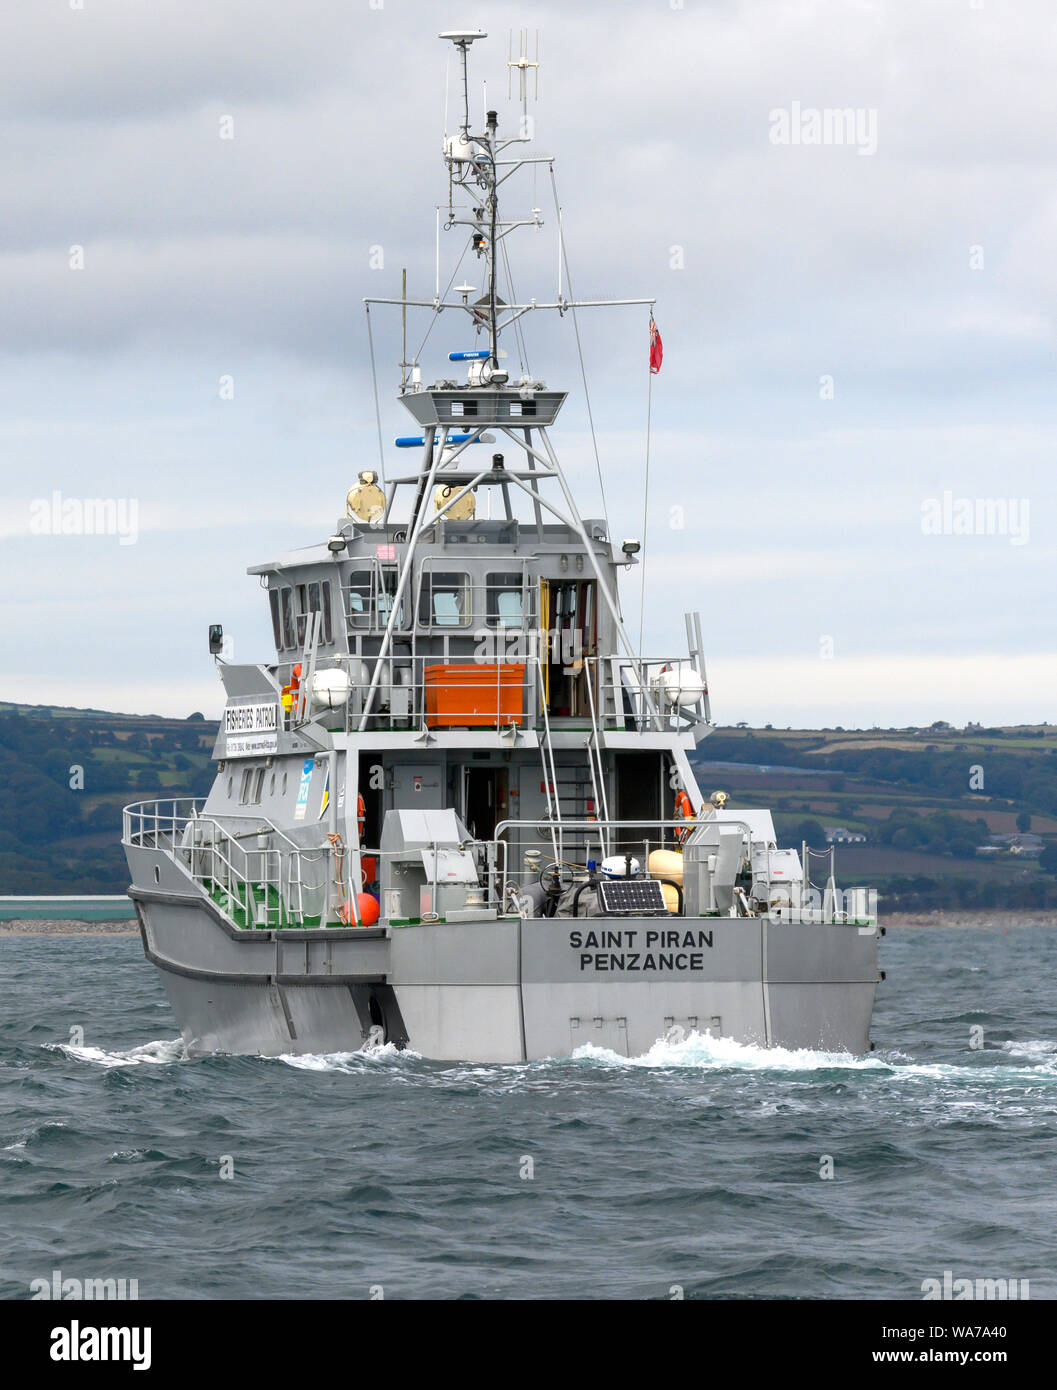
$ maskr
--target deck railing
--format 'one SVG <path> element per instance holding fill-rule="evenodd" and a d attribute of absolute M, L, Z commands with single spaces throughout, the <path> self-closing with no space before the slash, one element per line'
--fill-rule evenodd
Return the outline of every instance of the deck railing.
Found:
<path fill-rule="evenodd" d="M 691 669 L 687 657 L 645 657 L 640 664 L 628 658 L 592 656 L 573 658 L 566 664 L 550 661 L 530 634 L 505 633 L 478 644 L 446 640 L 434 654 L 392 652 L 381 659 L 382 668 L 370 702 L 369 726 L 392 729 L 484 729 L 502 733 L 514 727 L 542 734 L 548 728 L 570 727 L 608 731 L 666 732 L 708 721 L 704 693 L 677 705 L 662 690 L 658 679 L 663 670 Z M 330 711 L 316 699 L 306 700 L 305 714 L 333 728 L 335 719 L 344 732 L 357 732 L 364 716 L 377 656 L 352 653 L 327 658 L 330 666 L 316 666 L 316 674 L 339 667 L 349 674 L 349 696 L 341 710 Z"/>
<path fill-rule="evenodd" d="M 347 852 L 329 843 L 301 846 L 264 816 L 205 814 L 202 799 L 177 798 L 131 804 L 123 810 L 123 843 L 133 847 L 161 850 L 184 866 L 206 895 L 239 927 L 265 928 L 327 924 L 335 895 L 349 901 L 351 860 Z M 340 863 L 343 872 L 340 891 L 336 874 Z M 242 828 L 232 829 L 222 821 L 237 823 Z"/>

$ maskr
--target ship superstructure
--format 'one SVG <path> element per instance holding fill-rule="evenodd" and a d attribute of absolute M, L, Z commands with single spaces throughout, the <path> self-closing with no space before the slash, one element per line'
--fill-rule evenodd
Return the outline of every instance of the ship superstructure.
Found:
<path fill-rule="evenodd" d="M 190 1052 L 342 1052 L 385 1041 L 437 1058 L 504 1062 L 566 1054 L 588 1041 L 633 1056 L 667 1034 L 697 1030 L 765 1045 L 866 1050 L 877 974 L 877 922 L 866 889 L 839 895 L 831 871 L 817 891 L 806 876 L 807 850 L 779 849 L 769 811 L 735 809 L 698 788 L 689 756 L 712 726 L 699 616 L 687 614 L 684 653 L 641 653 L 630 642 L 621 614 L 617 575 L 639 563 L 639 542 L 613 540 L 606 520 L 581 516 L 550 436 L 567 393 L 507 364 L 502 334 L 536 309 L 571 310 L 572 300 L 505 302 L 499 291 L 507 234 L 539 217 L 502 219 L 498 194 L 509 176 L 533 161 L 524 135 L 501 139 L 494 110 L 475 131 L 468 108 L 467 57 L 477 31 L 451 32 L 462 83 L 462 119 L 443 147 L 450 192 L 448 221 L 484 270 L 482 293 L 464 283 L 452 299 L 378 301 L 439 314 L 462 333 L 432 385 L 404 349 L 399 400 L 410 416 L 409 432 L 395 441 L 413 465 L 387 478 L 380 467 L 361 468 L 341 519 L 322 543 L 251 567 L 269 603 L 276 656 L 261 665 L 225 662 L 220 629 L 209 634 L 226 693 L 213 786 L 205 802 L 155 801 L 126 808 L 124 838 L 145 951 L 160 971 Z M 524 88 L 528 59 L 512 64 Z"/>

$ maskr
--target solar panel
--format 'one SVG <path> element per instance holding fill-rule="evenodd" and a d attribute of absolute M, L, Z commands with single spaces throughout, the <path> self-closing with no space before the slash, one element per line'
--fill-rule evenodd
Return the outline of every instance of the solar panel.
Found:
<path fill-rule="evenodd" d="M 668 916 L 660 881 L 649 879 L 614 879 L 600 878 L 598 882 L 599 903 L 604 916 Z"/>

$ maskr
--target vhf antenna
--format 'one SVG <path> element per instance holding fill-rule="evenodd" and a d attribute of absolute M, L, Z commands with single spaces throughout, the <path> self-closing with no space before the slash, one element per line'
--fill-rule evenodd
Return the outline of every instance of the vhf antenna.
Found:
<path fill-rule="evenodd" d="M 540 37 L 538 29 L 535 34 L 535 60 L 530 60 L 528 56 L 529 42 L 529 31 L 523 28 L 519 33 L 519 55 L 517 59 L 513 59 L 513 31 L 509 31 L 508 58 L 508 101 L 511 97 L 514 71 L 517 70 L 519 79 L 519 98 L 522 109 L 522 138 L 527 136 L 528 79 L 529 69 L 533 69 L 534 83 L 534 99 L 538 101 L 539 97 Z"/>

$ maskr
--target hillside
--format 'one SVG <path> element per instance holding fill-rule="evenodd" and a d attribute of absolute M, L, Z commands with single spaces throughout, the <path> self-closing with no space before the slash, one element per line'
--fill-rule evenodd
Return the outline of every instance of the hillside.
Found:
<path fill-rule="evenodd" d="M 199 716 L 185 720 L 117 715 L 96 711 L 0 703 L 0 894 L 121 893 L 128 886 L 125 862 L 120 846 L 121 808 L 130 801 L 166 796 L 205 796 L 213 778 L 209 760 L 218 727 Z"/>
<path fill-rule="evenodd" d="M 858 883 L 878 886 L 887 908 L 914 911 L 932 908 L 1057 907 L 1057 727 L 1051 725 L 958 730 L 940 724 L 927 729 L 817 730 L 719 729 L 701 746 L 694 760 L 703 787 L 728 790 L 735 805 L 770 805 L 780 837 L 792 842 L 825 843 L 825 830 L 837 827 L 866 837 L 864 843 L 837 845 L 838 880 L 844 887 Z M 989 857 L 979 857 L 977 848 L 1002 835 L 1020 840 L 1041 837 L 1041 850 L 996 844 Z"/>
<path fill-rule="evenodd" d="M 866 840 L 837 848 L 838 881 L 877 885 L 888 909 L 1057 907 L 1057 726 L 998 729 L 798 730 L 717 729 L 694 757 L 703 789 L 728 791 L 733 806 L 771 806 L 781 839 L 824 849 L 826 832 L 838 826 Z M 51 707 L 0 705 L 0 893 L 122 893 L 128 882 L 119 843 L 122 805 L 159 796 L 204 796 L 213 778 L 209 760 L 217 726 L 198 715 L 183 720 Z M 1042 852 L 1011 853 L 1007 843 L 995 845 L 989 858 L 976 853 L 993 836 L 1016 836 L 1019 830 L 1042 837 Z"/>

